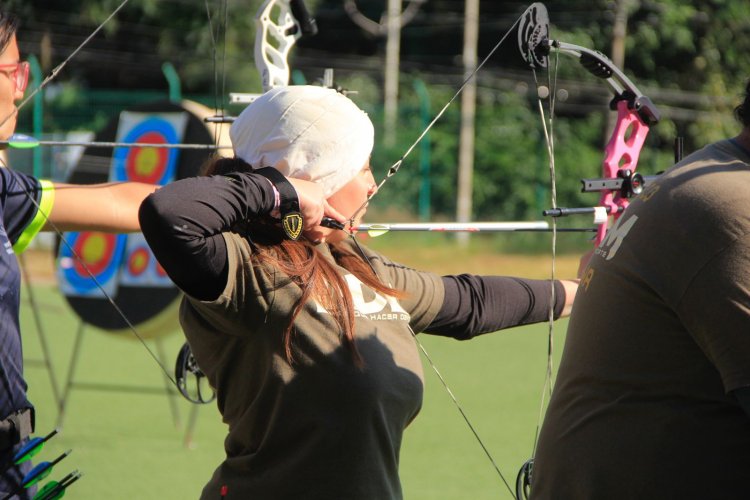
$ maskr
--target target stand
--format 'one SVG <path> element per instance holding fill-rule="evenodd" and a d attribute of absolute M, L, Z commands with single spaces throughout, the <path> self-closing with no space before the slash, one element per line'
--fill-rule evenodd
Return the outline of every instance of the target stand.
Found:
<path fill-rule="evenodd" d="M 84 321 L 80 321 L 77 329 L 65 383 L 59 402 L 57 423 L 56 427 L 62 429 L 68 405 L 68 399 L 74 389 L 89 390 L 107 392 L 119 392 L 140 394 L 163 395 L 167 397 L 174 425 L 178 428 L 182 427 L 180 411 L 177 402 L 178 394 L 167 375 L 163 374 L 163 387 L 125 384 L 91 382 L 76 380 L 76 374 L 82 349 L 85 331 L 92 326 Z M 167 357 L 161 336 L 152 339 L 156 350 L 154 354 L 163 366 L 167 365 L 166 361 Z"/>

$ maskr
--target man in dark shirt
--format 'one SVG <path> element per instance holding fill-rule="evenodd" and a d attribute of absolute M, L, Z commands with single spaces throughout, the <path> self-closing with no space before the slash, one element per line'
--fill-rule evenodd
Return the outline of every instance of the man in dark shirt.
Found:
<path fill-rule="evenodd" d="M 662 175 L 632 202 L 593 256 L 582 278 L 574 306 L 557 380 L 539 440 L 531 485 L 532 499 L 671 499 L 704 498 L 745 499 L 750 495 L 750 403 L 750 205 L 750 81 L 744 102 L 735 113 L 745 127 L 737 137 L 712 144 L 689 156 Z"/>

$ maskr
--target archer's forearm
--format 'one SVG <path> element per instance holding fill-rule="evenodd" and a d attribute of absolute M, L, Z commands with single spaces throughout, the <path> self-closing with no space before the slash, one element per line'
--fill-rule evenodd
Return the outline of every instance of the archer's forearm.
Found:
<path fill-rule="evenodd" d="M 442 276 L 445 292 L 443 305 L 431 324 L 425 329 L 425 333 L 447 336 L 462 340 L 469 339 L 475 336 L 507 328 L 546 321 L 549 317 L 552 294 L 550 281 L 497 276 L 462 275 Z M 569 300 L 568 289 L 571 284 L 555 280 L 554 285 L 554 304 L 552 308 L 555 319 L 562 315 Z"/>
<path fill-rule="evenodd" d="M 159 186 L 144 183 L 124 182 L 87 185 L 55 184 L 54 202 L 42 230 L 78 231 L 131 232 L 141 231 L 138 221 L 138 209 L 145 198 L 156 190 Z"/>

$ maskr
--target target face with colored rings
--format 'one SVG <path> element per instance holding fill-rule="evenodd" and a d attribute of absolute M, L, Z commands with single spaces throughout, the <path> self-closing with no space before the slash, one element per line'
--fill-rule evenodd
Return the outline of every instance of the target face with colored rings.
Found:
<path fill-rule="evenodd" d="M 168 183 L 174 179 L 179 152 L 175 149 L 138 147 L 123 147 L 115 149 L 110 180 L 115 181 L 130 181 L 161 185 Z M 122 136 L 119 142 L 153 144 L 176 144 L 181 142 L 182 131 L 180 125 L 184 128 L 184 121 L 164 116 L 151 116 L 144 118 Z M 132 119 L 138 120 L 136 116 L 122 115 L 121 120 L 121 125 L 127 125 L 125 120 Z"/>
<path fill-rule="evenodd" d="M 105 298 L 104 292 L 110 295 L 116 291 L 118 267 L 125 249 L 127 236 L 95 232 L 66 233 L 68 245 L 60 245 L 58 275 L 62 292 L 66 295 L 73 295 L 87 297 L 98 297 Z"/>
<path fill-rule="evenodd" d="M 58 247 L 57 272 L 59 286 L 69 304 L 82 321 L 93 326 L 130 337 L 128 324 L 107 301 L 104 292 L 111 297 L 140 334 L 146 337 L 159 335 L 176 329 L 176 309 L 181 295 L 152 254 L 141 234 L 117 235 L 91 232 L 65 233 L 64 238 L 70 245 L 61 242 Z M 139 147 L 109 149 L 87 148 L 67 182 L 78 184 L 100 183 L 110 181 L 134 181 L 162 185 L 180 178 L 195 176 L 210 155 L 209 151 Z M 121 142 L 151 144 L 173 144 L 186 143 L 213 144 L 217 140 L 203 121 L 203 117 L 211 115 L 210 109 L 199 109 L 200 116 L 195 114 L 200 106 L 195 103 L 175 104 L 166 100 L 132 107 L 113 119 L 94 139 L 98 142 Z"/>

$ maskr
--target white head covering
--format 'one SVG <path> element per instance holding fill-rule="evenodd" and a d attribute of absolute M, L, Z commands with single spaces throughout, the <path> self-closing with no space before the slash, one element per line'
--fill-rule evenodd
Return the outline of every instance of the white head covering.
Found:
<path fill-rule="evenodd" d="M 260 96 L 247 107 L 234 122 L 229 131 L 235 155 L 256 168 L 272 166 L 288 177 L 310 180 L 319 184 L 327 197 L 339 190 L 363 168 L 371 153 L 374 141 L 374 130 L 370 118 L 348 98 L 332 89 L 314 86 L 286 86 L 272 89 Z"/>

